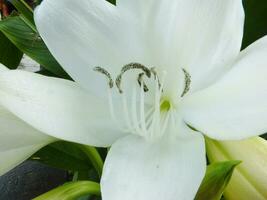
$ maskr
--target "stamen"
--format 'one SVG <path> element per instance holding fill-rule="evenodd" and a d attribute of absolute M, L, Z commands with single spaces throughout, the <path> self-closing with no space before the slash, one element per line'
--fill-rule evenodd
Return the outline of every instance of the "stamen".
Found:
<path fill-rule="evenodd" d="M 140 133 L 141 131 L 138 120 L 137 113 L 137 106 L 136 108 L 137 100 L 136 93 L 137 93 L 136 91 L 137 89 L 135 85 L 133 92 L 132 99 L 132 110 L 131 110 L 132 112 L 133 126 L 135 130 L 134 133 Z"/>
<path fill-rule="evenodd" d="M 157 106 L 157 102 L 159 98 L 158 97 L 158 92 L 159 94 L 158 89 L 159 89 L 158 87 L 158 83 L 157 85 L 155 81 L 155 90 L 154 105 L 154 111 L 151 124 L 149 128 L 149 136 L 152 137 L 153 137 L 154 129 L 156 121 Z M 157 80 L 157 77 L 156 78 Z"/>
<path fill-rule="evenodd" d="M 111 116 L 114 122 L 123 130 L 124 130 L 124 127 L 122 127 L 117 118 L 114 111 L 114 106 L 112 96 L 111 91 L 109 88 L 107 92 L 108 92 L 109 107 Z"/>
<path fill-rule="evenodd" d="M 121 124 L 118 119 L 116 115 L 115 116 L 114 107 L 113 100 L 112 96 L 111 91 L 112 90 L 108 89 L 108 93 L 109 105 L 110 113 L 112 118 L 117 125 L 123 130 L 131 132 L 134 130 L 132 130 L 131 121 L 129 115 L 128 107 L 125 95 L 122 96 L 123 106 L 122 108 L 124 112 L 124 117 L 122 118 L 126 120 L 126 123 L 127 127 L 122 127 Z"/>
<path fill-rule="evenodd" d="M 163 73 L 162 82 L 162 84 L 158 91 L 157 103 L 155 104 L 156 106 L 156 120 L 157 118 L 156 122 L 157 126 L 156 130 L 160 131 L 160 109 L 161 97 L 163 92 L 164 82 L 165 84 L 165 79 L 167 74 L 165 70 Z"/>
<path fill-rule="evenodd" d="M 135 69 L 139 69 L 143 71 L 143 73 L 144 71 L 146 75 L 149 79 L 151 77 L 151 73 L 150 69 L 149 69 L 143 65 L 138 63 L 132 63 L 125 65 L 122 69 L 120 74 L 117 77 L 115 83 L 116 81 L 116 85 L 120 93 L 123 93 L 123 90 L 121 88 L 122 77 L 124 73 L 130 70 Z"/>
<path fill-rule="evenodd" d="M 120 115 L 116 117 L 117 111 L 115 108 L 113 103 L 112 90 L 110 89 L 114 87 L 114 82 L 109 72 L 101 67 L 95 67 L 94 71 L 98 72 L 106 76 L 108 80 L 109 86 L 108 90 L 108 94 L 110 113 L 114 121 L 125 131 L 145 137 L 149 140 L 160 137 L 165 133 L 167 128 L 170 121 L 175 121 L 171 109 L 171 105 L 169 101 L 164 101 L 163 96 L 163 88 L 165 80 L 167 74 L 164 70 L 161 77 L 163 82 L 161 84 L 159 77 L 155 68 L 148 68 L 141 64 L 137 63 L 131 63 L 126 65 L 121 69 L 121 73 L 116 77 L 115 83 L 118 89 L 121 94 L 121 105 L 119 109 L 122 113 L 122 114 L 118 111 Z M 132 69 L 139 69 L 143 71 L 138 74 L 137 80 L 140 87 L 140 94 L 138 90 L 137 91 L 138 85 L 136 84 L 133 85 L 133 92 L 130 98 L 130 102 L 128 101 L 125 93 L 123 93 L 121 86 L 123 74 Z M 155 88 L 154 99 L 154 105 L 147 109 L 146 110 L 145 92 L 150 91 L 144 80 L 146 78 L 151 78 L 152 75 L 154 78 L 153 83 Z M 184 68 L 183 70 L 185 77 L 185 88 L 182 95 L 183 96 L 187 93 L 190 87 L 191 78 L 188 72 Z M 120 123 L 121 119 L 125 121 L 125 123 Z"/>
<path fill-rule="evenodd" d="M 148 92 L 149 90 L 147 86 L 144 82 L 143 79 L 143 75 L 144 77 L 145 73 L 140 73 L 138 76 L 138 80 L 137 78 L 138 84 L 139 84 L 142 89 L 143 87 L 144 92 Z"/>
<path fill-rule="evenodd" d="M 110 88 L 113 88 L 114 84 L 114 83 L 112 79 L 111 75 L 108 71 L 103 68 L 98 66 L 99 67 L 95 67 L 93 70 L 100 73 L 104 75 L 108 78 L 108 83 Z"/>
<path fill-rule="evenodd" d="M 161 86 L 160 79 L 159 78 L 156 70 L 155 67 L 151 67 L 153 68 L 150 68 L 151 73 L 154 75 L 154 79 L 158 81 L 158 85 L 160 89 Z"/>
<path fill-rule="evenodd" d="M 147 127 L 150 127 L 153 117 L 150 116 L 152 116 L 154 111 L 154 107 L 152 107 L 147 111 L 146 116 L 146 121 Z"/>
<path fill-rule="evenodd" d="M 163 71 L 162 79 L 162 83 L 160 87 L 159 86 L 160 89 L 159 90 L 162 95 L 163 92 L 163 88 L 165 81 L 165 80 L 167 73 L 166 71 Z"/>
<path fill-rule="evenodd" d="M 144 90 L 142 88 L 144 88 L 144 83 L 142 80 L 141 85 L 141 89 L 140 100 L 140 113 L 141 125 L 143 133 L 143 134 L 147 135 L 147 129 L 145 121 L 145 108 L 144 97 L 145 99 L 144 94 Z"/>
<path fill-rule="evenodd" d="M 122 95 L 123 107 L 124 113 L 126 122 L 129 129 L 130 130 L 132 130 L 131 120 L 130 120 L 128 108 L 127 102 L 125 94 Z"/>
<path fill-rule="evenodd" d="M 154 106 L 154 111 L 151 124 L 149 128 L 149 136 L 152 137 L 153 137 L 154 134 L 158 135 L 157 134 L 160 130 L 160 100 L 163 90 L 163 88 L 166 76 L 166 72 L 164 72 L 163 75 L 162 79 L 163 81 L 161 86 L 159 88 L 158 81 L 158 77 L 156 77 L 155 88 L 155 93 Z"/>
<path fill-rule="evenodd" d="M 185 87 L 183 92 L 181 96 L 182 97 L 190 90 L 191 80 L 191 76 L 183 67 L 182 71 L 183 70 L 185 77 Z"/>

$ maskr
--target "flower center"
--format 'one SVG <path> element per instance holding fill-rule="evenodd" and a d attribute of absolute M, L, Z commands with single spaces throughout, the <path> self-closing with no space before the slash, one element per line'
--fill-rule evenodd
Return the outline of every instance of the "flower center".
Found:
<path fill-rule="evenodd" d="M 162 112 L 166 112 L 170 110 L 171 106 L 170 102 L 167 100 L 165 100 L 161 103 L 160 108 L 161 113 Z"/>
<path fill-rule="evenodd" d="M 163 91 L 165 79 L 167 74 L 163 73 L 160 80 L 155 68 L 148 68 L 141 64 L 137 63 L 130 63 L 122 68 L 120 73 L 115 80 L 115 84 L 109 72 L 103 68 L 99 67 L 95 67 L 94 70 L 105 75 L 108 79 L 108 95 L 110 111 L 112 118 L 124 131 L 142 136 L 149 140 L 160 138 L 164 135 L 169 127 L 175 126 L 176 123 L 174 115 L 176 114 L 176 110 L 171 102 L 167 98 L 163 96 Z M 135 70 L 137 69 L 141 71 L 137 76 L 137 83 L 140 85 L 134 84 L 131 90 L 130 95 L 126 95 L 122 88 L 122 78 L 125 73 L 131 70 Z M 182 97 L 189 91 L 191 82 L 190 77 L 186 70 L 183 69 L 185 76 L 185 87 L 181 97 Z M 112 90 L 116 84 L 120 96 L 120 100 L 119 106 L 116 107 L 112 95 Z M 145 101 L 147 97 L 146 93 L 153 89 L 154 90 L 152 103 L 148 104 Z M 153 81 L 149 88 L 145 82 L 145 80 Z M 120 123 L 122 118 L 126 123 Z M 118 101 L 116 98 L 116 104 Z M 126 124 L 123 127 L 122 124 Z"/>

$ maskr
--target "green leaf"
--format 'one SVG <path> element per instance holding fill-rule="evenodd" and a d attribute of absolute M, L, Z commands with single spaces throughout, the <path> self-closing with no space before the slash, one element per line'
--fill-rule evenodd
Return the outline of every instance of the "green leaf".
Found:
<path fill-rule="evenodd" d="M 23 21 L 20 16 L 12 16 L 14 17 L 9 17 L 4 20 L 0 22 L 0 29 L 11 42 L 24 53 L 37 62 L 49 71 L 60 77 L 70 79 L 70 78 L 60 65 L 58 63 L 52 55 L 37 32 L 36 32 Z"/>
<path fill-rule="evenodd" d="M 4 64 L 7 67 L 11 69 L 16 69 L 18 66 L 20 62 L 23 55 L 23 53 L 11 42 L 10 41 L 4 34 L 0 32 L 0 63 Z"/>
<path fill-rule="evenodd" d="M 267 11 L 266 13 L 267 7 L 267 1 L 265 0 L 259 0 L 255 1 L 251 0 L 243 0 L 243 3 L 245 11 L 245 25 L 244 32 L 243 45 L 242 47 L 243 49 L 258 39 L 262 37 L 267 34 Z"/>
<path fill-rule="evenodd" d="M 242 162 L 240 161 L 225 161 L 227 162 L 222 162 L 214 163 L 208 166 L 207 169 L 205 177 L 203 180 L 201 185 L 195 198 L 195 200 L 220 200 L 224 191 L 230 180 L 232 176 L 232 174 L 236 166 Z"/>
<path fill-rule="evenodd" d="M 37 30 L 35 26 L 33 12 L 32 8 L 24 1 L 22 0 L 9 0 L 12 4 L 19 12 L 22 15 L 20 15 L 22 20 L 30 27 L 36 32 L 37 32 Z"/>
<path fill-rule="evenodd" d="M 86 195 L 90 195 L 88 194 L 100 196 L 100 185 L 97 183 L 89 181 L 79 181 L 77 182 L 73 182 L 67 183 L 42 195 L 38 197 L 33 199 L 34 200 L 72 200 L 77 199 Z"/>
<path fill-rule="evenodd" d="M 36 6 L 41 4 L 42 0 L 34 0 L 34 5 Z"/>
<path fill-rule="evenodd" d="M 55 77 L 60 78 L 60 77 L 54 74 L 50 71 L 46 70 L 45 68 L 41 67 L 42 68 L 38 71 L 36 73 L 46 76 Z"/>
<path fill-rule="evenodd" d="M 63 141 L 59 141 L 61 142 L 56 142 L 45 147 L 40 150 L 31 157 L 31 159 L 41 162 L 50 166 L 66 170 L 77 171 L 83 172 L 87 171 L 87 174 L 90 169 L 92 169 L 92 165 L 84 153 L 77 144 Z"/>
<path fill-rule="evenodd" d="M 116 0 L 106 0 L 112 4 L 116 5 Z"/>

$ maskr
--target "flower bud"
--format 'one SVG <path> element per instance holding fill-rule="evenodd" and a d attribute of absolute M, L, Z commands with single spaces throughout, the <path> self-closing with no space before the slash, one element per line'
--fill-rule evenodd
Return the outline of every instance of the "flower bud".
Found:
<path fill-rule="evenodd" d="M 240 160 L 243 162 L 236 167 L 231 180 L 225 191 L 224 195 L 226 199 L 245 200 L 255 199 L 259 200 L 263 200 L 267 199 L 267 141 L 259 137 L 255 137 L 250 139 L 239 141 L 217 141 L 206 138 L 206 143 L 208 158 L 211 163 L 216 162 L 230 160 Z"/>

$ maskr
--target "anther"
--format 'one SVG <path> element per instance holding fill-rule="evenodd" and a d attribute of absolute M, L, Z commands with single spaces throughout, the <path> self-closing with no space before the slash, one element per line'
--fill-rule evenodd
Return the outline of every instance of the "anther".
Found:
<path fill-rule="evenodd" d="M 191 76 L 183 67 L 182 71 L 183 70 L 185 77 L 185 85 L 184 90 L 181 96 L 182 97 L 190 90 L 191 80 Z"/>
<path fill-rule="evenodd" d="M 151 74 L 151 73 L 150 69 L 139 63 L 132 63 L 125 65 L 121 70 L 121 74 L 122 74 L 126 72 L 129 70 L 136 69 L 140 69 L 144 71 L 146 75 L 146 76 L 150 78 Z"/>
<path fill-rule="evenodd" d="M 147 86 L 144 82 L 143 77 L 145 74 L 146 73 L 140 73 L 138 76 L 137 80 L 140 87 L 143 87 L 144 92 L 148 92 L 149 90 Z"/>
<path fill-rule="evenodd" d="M 122 77 L 124 73 L 130 70 L 135 69 L 139 69 L 143 71 L 148 78 L 152 77 L 151 76 L 151 72 L 150 69 L 141 64 L 137 63 L 132 63 L 125 65 L 121 70 L 121 72 L 117 77 L 115 82 L 117 87 L 118 88 L 120 93 L 124 93 L 123 92 L 121 88 Z"/>
<path fill-rule="evenodd" d="M 108 78 L 108 83 L 110 88 L 113 88 L 114 84 L 114 83 L 110 74 L 108 71 L 101 67 L 95 67 L 93 70 L 100 73 L 104 75 Z"/>

